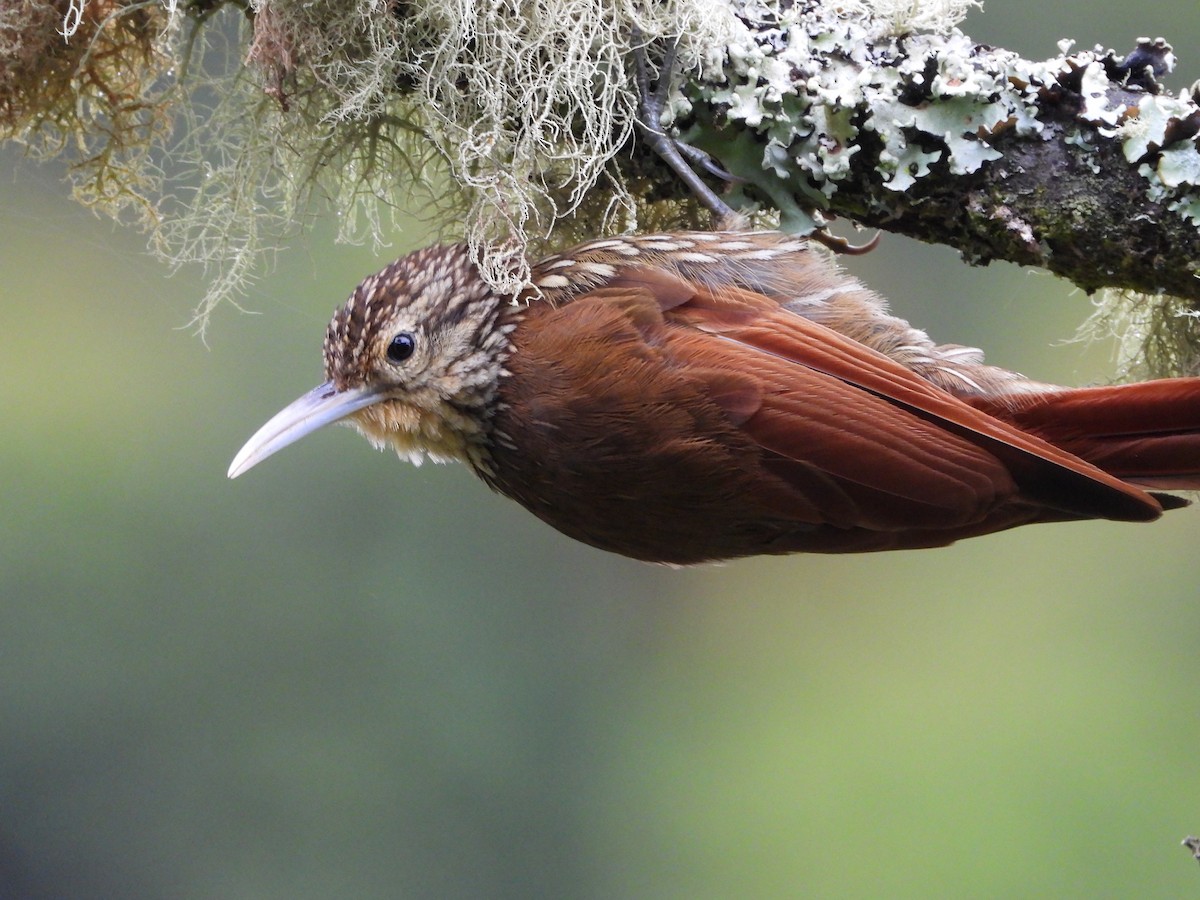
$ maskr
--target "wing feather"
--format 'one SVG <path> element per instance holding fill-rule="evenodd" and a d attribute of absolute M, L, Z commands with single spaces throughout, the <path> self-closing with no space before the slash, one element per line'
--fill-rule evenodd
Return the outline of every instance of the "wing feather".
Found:
<path fill-rule="evenodd" d="M 516 331 L 494 423 L 497 435 L 521 434 L 521 450 L 499 439 L 490 449 L 497 465 L 483 477 L 554 526 L 588 543 L 641 558 L 680 562 L 801 549 L 834 552 L 945 545 L 957 539 L 1030 522 L 1092 517 L 1151 520 L 1162 512 L 1158 500 L 1059 448 L 942 390 L 898 362 L 762 295 L 723 284 L 709 287 L 660 270 L 626 270 L 577 296 L 526 306 L 524 325 Z"/>
<path fill-rule="evenodd" d="M 890 358 L 752 292 L 726 287 L 717 292 L 696 288 L 692 300 L 665 313 L 667 322 L 773 358 L 790 367 L 792 391 L 802 405 L 809 383 L 800 372 L 819 372 L 859 392 L 881 399 L 893 408 L 902 408 L 931 424 L 935 430 L 919 432 L 923 443 L 936 452 L 950 454 L 952 436 L 967 440 L 1005 465 L 1028 497 L 1068 513 L 1092 517 L 1135 520 L 1152 520 L 1162 512 L 1157 500 L 1076 456 L 946 393 Z M 807 459 L 806 430 L 798 425 L 790 431 L 784 455 Z M 853 403 L 851 394 L 828 410 L 847 420 Z M 897 435 L 911 446 L 912 429 L 904 429 Z M 885 422 L 878 422 L 879 431 L 887 431 Z M 895 471 L 912 474 L 912 467 Z M 878 413 L 878 406 L 863 406 Z"/>

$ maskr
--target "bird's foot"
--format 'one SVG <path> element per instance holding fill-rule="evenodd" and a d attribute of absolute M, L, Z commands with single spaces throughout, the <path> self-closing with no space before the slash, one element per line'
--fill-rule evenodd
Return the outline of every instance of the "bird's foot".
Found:
<path fill-rule="evenodd" d="M 810 238 L 817 241 L 835 253 L 845 255 L 863 255 L 872 251 L 877 247 L 881 239 L 882 231 L 878 231 L 871 239 L 862 244 L 853 244 L 846 238 L 834 235 L 824 228 L 820 228 L 808 234 Z"/>
<path fill-rule="evenodd" d="M 699 167 L 725 183 L 736 183 L 744 181 L 723 168 L 707 153 L 682 141 L 664 129 L 662 119 L 669 95 L 673 71 L 678 49 L 678 40 L 671 43 L 665 53 L 652 89 L 646 43 L 640 30 L 635 25 L 632 32 L 636 79 L 640 102 L 638 123 L 649 146 L 684 182 L 701 203 L 713 213 L 721 230 L 739 230 L 747 226 L 745 217 L 731 207 L 702 179 L 693 166 Z M 860 255 L 871 251 L 879 244 L 880 232 L 864 244 L 856 245 L 823 229 L 817 229 L 810 236 L 837 254 Z"/>
<path fill-rule="evenodd" d="M 657 154 L 684 182 L 702 204 L 722 220 L 738 218 L 738 214 L 707 185 L 692 166 L 697 165 L 721 180 L 731 183 L 738 180 L 714 161 L 708 154 L 681 141 L 663 128 L 662 119 L 671 85 L 671 78 L 678 50 L 678 41 L 674 42 L 666 49 L 653 89 L 650 84 L 650 75 L 645 43 L 640 30 L 635 27 L 632 34 L 634 46 L 633 50 L 640 105 L 638 122 L 647 143 Z"/>

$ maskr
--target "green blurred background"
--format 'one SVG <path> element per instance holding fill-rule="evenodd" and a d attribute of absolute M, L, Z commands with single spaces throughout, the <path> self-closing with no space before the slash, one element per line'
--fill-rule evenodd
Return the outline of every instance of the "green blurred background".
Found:
<path fill-rule="evenodd" d="M 1200 870 L 1178 841 L 1200 827 L 1199 511 L 1185 510 L 1151 526 L 1091 524 L 1036 527 L 940 550 L 856 558 L 787 557 L 675 571 L 610 556 L 562 538 L 455 467 L 409 468 L 340 428 L 317 434 L 232 484 L 223 474 L 234 451 L 268 416 L 320 379 L 319 341 L 330 312 L 381 259 L 364 249 L 334 246 L 325 226 L 298 240 L 245 300 L 260 315 L 218 312 L 206 346 L 184 328 L 204 274 L 170 274 L 145 254 L 143 241 L 73 206 L 54 166 L 38 167 L 9 152 L 0 158 L 1 385 L 0 521 L 0 898 L 791 897 L 1182 897 L 1200 894 Z M 852 268 L 937 339 L 986 346 L 991 361 L 1070 384 L 1105 379 L 1110 349 L 1055 346 L 1090 310 L 1088 298 L 1049 277 L 1003 265 L 969 271 L 952 252 L 890 237 Z M 1059 6 L 995 2 L 966 26 L 977 39 L 1046 57 L 1061 36 L 1127 49 L 1139 35 L 1167 35 L 1182 57 L 1176 88 L 1200 75 L 1194 3 L 1131 7 L 1107 0 Z M 417 224 L 396 237 L 396 254 L 427 241 Z"/>

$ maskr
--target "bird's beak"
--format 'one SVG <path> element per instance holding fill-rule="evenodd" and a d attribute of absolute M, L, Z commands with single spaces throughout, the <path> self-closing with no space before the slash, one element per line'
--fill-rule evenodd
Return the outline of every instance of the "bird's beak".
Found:
<path fill-rule="evenodd" d="M 331 382 L 326 382 L 299 398 L 279 412 L 257 431 L 236 455 L 228 471 L 228 478 L 235 478 L 280 450 L 323 426 L 336 422 L 382 399 L 382 393 L 373 387 L 357 387 L 338 392 Z"/>

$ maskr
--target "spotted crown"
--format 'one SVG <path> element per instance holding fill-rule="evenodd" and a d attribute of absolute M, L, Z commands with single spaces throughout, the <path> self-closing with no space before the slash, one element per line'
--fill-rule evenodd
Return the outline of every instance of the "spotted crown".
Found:
<path fill-rule="evenodd" d="M 429 331 L 461 322 L 472 308 L 492 293 L 480 277 L 467 245 L 455 244 L 426 247 L 399 259 L 362 281 L 344 305 L 337 310 L 327 330 L 323 345 L 325 375 L 340 390 L 362 383 L 370 376 L 374 346 L 389 337 L 381 333 L 405 311 L 411 320 L 422 322 Z"/>

